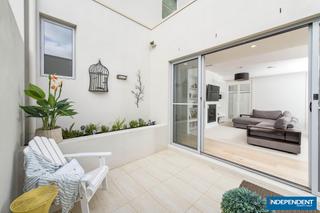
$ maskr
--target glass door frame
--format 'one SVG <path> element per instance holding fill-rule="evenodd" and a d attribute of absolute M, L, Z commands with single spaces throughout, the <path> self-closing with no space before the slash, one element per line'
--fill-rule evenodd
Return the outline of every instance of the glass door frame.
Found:
<path fill-rule="evenodd" d="M 210 157 L 201 151 L 203 151 L 205 117 L 204 119 L 205 111 L 205 85 L 205 65 L 204 61 L 205 55 L 248 43 L 265 38 L 269 37 L 303 27 L 309 27 L 309 64 L 308 77 L 309 81 L 308 90 L 308 103 L 310 103 L 309 118 L 309 160 L 308 164 L 309 172 L 309 188 L 312 194 L 320 196 L 320 169 L 318 169 L 320 165 L 319 146 L 320 141 L 318 132 L 320 127 L 318 117 L 318 113 L 320 109 L 320 105 L 318 100 L 313 100 L 313 94 L 319 94 L 320 87 L 319 83 L 320 71 L 320 63 L 319 59 L 320 55 L 320 17 L 303 21 L 265 33 L 255 36 L 234 42 L 227 43 L 226 45 L 222 45 L 215 48 L 206 50 L 201 52 L 201 51 L 188 57 L 181 57 L 180 59 L 169 61 L 170 65 L 169 71 L 170 93 L 169 97 L 170 99 L 169 103 L 170 113 L 169 119 L 170 139 L 170 144 L 195 152 L 200 153 L 198 154 Z M 174 65 L 188 61 L 193 59 L 198 59 L 198 121 L 198 130 L 197 143 L 198 145 L 196 150 L 174 143 L 173 142 L 172 126 L 173 116 L 173 79 Z M 275 177 L 270 174 L 266 176 L 277 181 L 286 183 L 294 187 L 300 188 L 298 184 L 293 184 L 280 178 Z M 230 164 L 227 160 L 224 160 L 210 156 L 215 159 Z M 260 172 L 255 170 L 248 170 L 258 174 L 265 175 Z M 231 163 L 233 165 L 245 169 L 243 166 Z"/>
<path fill-rule="evenodd" d="M 175 62 L 170 64 L 169 83 L 170 81 L 170 102 L 169 106 L 170 110 L 170 117 L 169 115 L 170 120 L 169 124 L 170 132 L 170 143 L 174 145 L 200 154 L 200 145 L 202 134 L 201 136 L 202 122 L 202 115 L 201 111 L 202 103 L 202 91 L 202 77 L 201 79 L 202 63 L 201 56 L 199 55 L 200 56 L 195 56 L 176 61 Z M 174 105 L 173 101 L 174 93 L 173 95 L 174 89 L 174 84 L 173 86 L 174 80 L 174 69 L 175 65 L 190 61 L 192 60 L 197 60 L 198 66 L 197 65 L 198 71 L 197 69 L 198 81 L 198 95 L 197 106 L 198 104 L 197 113 L 198 118 L 197 123 L 198 128 L 197 131 L 197 145 L 196 149 L 176 143 L 173 142 L 173 109 Z"/>
<path fill-rule="evenodd" d="M 309 144 L 309 183 L 312 193 L 319 196 L 320 195 L 319 182 L 319 163 L 320 159 L 319 152 L 319 117 L 319 100 L 313 96 L 317 93 L 319 97 L 319 83 L 320 61 L 319 63 L 320 55 L 320 19 L 317 19 L 310 25 L 309 30 L 309 36 L 310 40 L 309 47 L 309 100 L 310 107 L 309 112 L 309 137 L 310 135 Z"/>

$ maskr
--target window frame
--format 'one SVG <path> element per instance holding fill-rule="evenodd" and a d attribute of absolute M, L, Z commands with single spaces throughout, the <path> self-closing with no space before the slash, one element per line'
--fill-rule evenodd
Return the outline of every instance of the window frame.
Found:
<path fill-rule="evenodd" d="M 44 24 L 45 22 L 49 23 L 68 29 L 72 30 L 72 76 L 68 76 L 58 75 L 59 78 L 66 79 L 76 79 L 76 71 L 75 73 L 76 67 L 75 59 L 76 57 L 76 47 L 75 42 L 76 37 L 75 36 L 76 26 L 68 23 L 51 18 L 43 17 L 45 16 L 40 16 L 40 43 L 39 41 L 40 49 L 40 76 L 43 77 L 47 77 L 50 75 L 45 73 L 44 72 L 44 44 Z"/>

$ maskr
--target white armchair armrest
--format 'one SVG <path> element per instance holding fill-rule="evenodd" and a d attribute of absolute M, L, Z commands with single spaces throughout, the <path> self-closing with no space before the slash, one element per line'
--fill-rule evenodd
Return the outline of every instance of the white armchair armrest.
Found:
<path fill-rule="evenodd" d="M 105 157 L 106 158 L 107 156 L 111 156 L 113 154 L 110 152 L 88 152 L 86 153 L 81 153 L 65 154 L 64 157 L 67 158 L 77 158 L 90 157 L 94 157 L 98 158 L 100 163 L 99 162 L 100 166 L 102 166 L 106 165 Z"/>
<path fill-rule="evenodd" d="M 64 154 L 64 157 L 69 158 L 73 158 L 88 157 L 105 157 L 110 156 L 113 154 L 110 152 L 88 152 L 84 153 L 76 153 L 68 154 Z"/>

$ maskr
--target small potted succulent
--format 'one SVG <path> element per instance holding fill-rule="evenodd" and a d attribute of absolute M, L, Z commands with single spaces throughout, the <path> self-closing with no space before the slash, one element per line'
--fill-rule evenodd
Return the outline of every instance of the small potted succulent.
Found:
<path fill-rule="evenodd" d="M 58 126 L 56 122 L 59 117 L 71 117 L 77 113 L 73 108 L 73 106 L 68 99 L 60 99 L 62 91 L 62 81 L 59 81 L 56 75 L 49 75 L 48 80 L 48 95 L 39 87 L 33 84 L 29 84 L 25 91 L 25 95 L 30 97 L 36 101 L 36 105 L 26 106 L 19 106 L 27 115 L 27 117 L 31 117 L 40 118 L 42 121 L 42 127 L 36 130 L 35 135 L 38 136 L 42 136 L 52 138 L 57 142 L 61 142 L 63 140 L 62 135 L 62 129 Z"/>

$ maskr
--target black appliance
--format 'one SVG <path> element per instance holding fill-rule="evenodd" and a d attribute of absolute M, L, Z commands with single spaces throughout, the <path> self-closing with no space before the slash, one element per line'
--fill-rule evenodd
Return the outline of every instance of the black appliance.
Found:
<path fill-rule="evenodd" d="M 219 101 L 220 97 L 220 87 L 218 86 L 208 84 L 206 88 L 206 101 Z"/>

